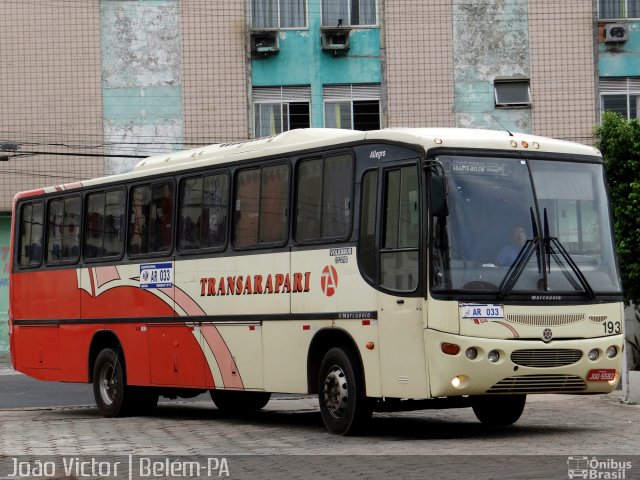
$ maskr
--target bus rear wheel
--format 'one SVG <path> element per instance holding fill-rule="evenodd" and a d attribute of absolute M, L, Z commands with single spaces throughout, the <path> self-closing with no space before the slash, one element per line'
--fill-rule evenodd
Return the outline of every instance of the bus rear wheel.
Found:
<path fill-rule="evenodd" d="M 526 401 L 526 395 L 486 395 L 473 397 L 472 406 L 474 413 L 478 419 L 484 424 L 495 426 L 507 426 L 516 422 L 520 417 L 524 409 Z"/>
<path fill-rule="evenodd" d="M 371 404 L 364 395 L 363 383 L 358 365 L 353 359 L 352 354 L 340 348 L 332 348 L 325 354 L 320 367 L 318 390 L 319 402 L 322 417 L 326 427 L 333 434 L 342 435 L 355 434 L 361 432 L 371 418 L 372 410 Z"/>
<path fill-rule="evenodd" d="M 221 410 L 238 412 L 243 411 L 250 411 L 259 410 L 266 406 L 270 399 L 272 393 L 264 392 L 236 391 L 215 390 L 211 390 L 210 393 L 212 399 L 217 408 Z"/>

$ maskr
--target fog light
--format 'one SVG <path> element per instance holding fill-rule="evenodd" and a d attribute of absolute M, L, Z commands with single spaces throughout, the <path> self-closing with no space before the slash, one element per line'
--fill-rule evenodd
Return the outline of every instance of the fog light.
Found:
<path fill-rule="evenodd" d="M 463 375 L 459 375 L 451 379 L 451 384 L 454 388 L 459 389 L 461 389 L 466 388 L 469 382 L 469 378 L 467 376 Z"/>
<path fill-rule="evenodd" d="M 495 350 L 491 350 L 488 354 L 487 357 L 490 362 L 495 363 L 499 361 L 500 357 L 500 356 L 499 352 Z"/>
<path fill-rule="evenodd" d="M 478 354 L 478 352 L 476 348 L 474 347 L 470 347 L 465 350 L 465 355 L 469 360 L 473 360 L 477 358 Z"/>
<path fill-rule="evenodd" d="M 597 349 L 593 349 L 588 352 L 588 356 L 589 360 L 594 361 L 598 359 L 600 354 L 598 350 Z"/>
<path fill-rule="evenodd" d="M 614 358 L 617 354 L 618 352 L 617 347 L 612 345 L 613 346 L 609 346 L 606 351 L 606 356 L 609 358 Z"/>
<path fill-rule="evenodd" d="M 619 379 L 619 374 L 616 369 L 613 380 L 608 381 L 609 384 L 611 385 L 615 385 L 618 383 Z"/>

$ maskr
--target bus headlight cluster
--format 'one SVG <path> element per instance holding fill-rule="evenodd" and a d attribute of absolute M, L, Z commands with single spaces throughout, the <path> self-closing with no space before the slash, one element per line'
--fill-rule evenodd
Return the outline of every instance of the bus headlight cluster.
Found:
<path fill-rule="evenodd" d="M 613 345 L 611 346 L 609 346 L 606 351 L 606 356 L 609 358 L 613 358 L 617 355 L 618 351 L 617 347 Z"/>
<path fill-rule="evenodd" d="M 589 360 L 594 361 L 598 359 L 600 354 L 599 350 L 594 348 L 595 349 L 591 349 L 588 353 L 588 356 Z"/>

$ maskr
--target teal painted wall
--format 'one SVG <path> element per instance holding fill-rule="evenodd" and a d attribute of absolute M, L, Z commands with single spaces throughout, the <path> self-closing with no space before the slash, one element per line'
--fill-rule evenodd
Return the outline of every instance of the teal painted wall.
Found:
<path fill-rule="evenodd" d="M 497 78 L 530 78 L 528 27 L 528 2 L 520 0 L 498 0 L 491 2 L 473 0 L 453 5 L 454 107 L 456 127 L 501 129 L 506 128 L 512 131 L 531 132 L 531 108 L 496 108 L 495 103 L 493 81 Z"/>
<path fill-rule="evenodd" d="M 0 352 L 8 351 L 9 347 L 8 338 L 8 307 L 9 303 L 8 292 L 8 287 L 10 263 L 9 252 L 10 224 L 10 217 L 0 217 Z"/>
<path fill-rule="evenodd" d="M 279 54 L 261 58 L 253 58 L 251 64 L 252 85 L 257 87 L 297 85 L 311 85 L 311 127 L 323 127 L 322 85 L 327 84 L 348 84 L 381 83 L 382 79 L 380 53 L 380 28 L 352 28 L 349 40 L 350 48 L 346 55 L 338 56 L 321 51 L 321 20 L 319 14 L 321 7 L 319 0 L 310 0 L 308 5 L 309 17 L 308 30 L 279 30 Z"/>
<path fill-rule="evenodd" d="M 640 22 L 627 23 L 628 27 L 628 38 L 627 42 L 616 44 L 610 44 L 600 43 L 598 47 L 599 53 L 599 57 L 598 64 L 600 77 L 636 77 L 640 76 Z"/>
<path fill-rule="evenodd" d="M 101 55 L 103 76 L 103 115 L 105 143 L 127 143 L 132 154 L 181 149 L 183 140 L 182 75 L 178 0 L 142 0 L 135 2 L 114 2 L 110 0 L 101 0 Z M 105 164 L 105 173 L 110 174 L 128 171 L 137 163 L 138 159 L 106 159 Z"/>

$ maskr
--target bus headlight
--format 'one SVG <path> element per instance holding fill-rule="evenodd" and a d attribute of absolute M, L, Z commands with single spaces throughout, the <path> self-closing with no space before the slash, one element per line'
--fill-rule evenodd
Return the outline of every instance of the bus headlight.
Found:
<path fill-rule="evenodd" d="M 488 354 L 487 357 L 490 362 L 495 363 L 499 361 L 500 357 L 500 356 L 499 352 L 495 350 L 491 350 Z"/>
<path fill-rule="evenodd" d="M 609 346 L 606 351 L 606 356 L 609 358 L 613 358 L 617 355 L 618 351 L 617 347 L 612 345 L 613 346 Z"/>
<path fill-rule="evenodd" d="M 594 361 L 598 359 L 600 354 L 598 350 L 599 349 L 593 349 L 588 352 L 588 356 L 589 360 Z"/>
<path fill-rule="evenodd" d="M 477 358 L 478 354 L 478 352 L 476 348 L 474 347 L 470 347 L 466 349 L 465 354 L 466 358 L 467 358 L 470 360 L 474 360 Z"/>

